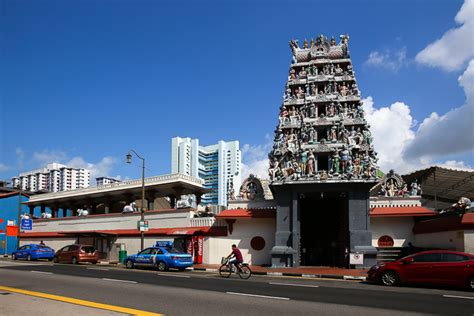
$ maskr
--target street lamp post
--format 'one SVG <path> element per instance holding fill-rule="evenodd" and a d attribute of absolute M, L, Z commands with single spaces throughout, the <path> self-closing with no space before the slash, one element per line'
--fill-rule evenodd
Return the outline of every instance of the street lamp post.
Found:
<path fill-rule="evenodd" d="M 145 180 L 145 159 L 136 152 L 132 148 L 126 156 L 127 162 L 128 163 L 130 164 L 132 160 L 132 156 L 131 152 L 133 152 L 138 158 L 142 160 L 142 188 L 141 207 L 141 223 L 144 223 L 144 210 L 145 190 L 145 184 L 144 186 Z M 141 250 L 145 249 L 144 248 L 144 230 L 140 228 L 141 234 Z"/>

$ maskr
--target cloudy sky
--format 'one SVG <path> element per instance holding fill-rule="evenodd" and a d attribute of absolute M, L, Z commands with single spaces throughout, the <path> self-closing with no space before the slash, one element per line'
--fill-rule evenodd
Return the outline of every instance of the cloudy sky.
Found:
<path fill-rule="evenodd" d="M 2 5 L 0 78 L 0 179 L 7 179 L 21 172 L 37 168 L 54 161 L 91 169 L 94 177 L 104 175 L 136 178 L 141 175 L 138 161 L 131 166 L 125 164 L 125 155 L 131 147 L 146 157 L 148 176 L 169 173 L 171 168 L 171 137 L 178 136 L 198 138 L 203 145 L 215 143 L 219 140 L 240 140 L 245 172 L 266 176 L 267 160 L 291 58 L 288 41 L 293 38 L 302 41 L 322 33 L 329 36 L 349 33 L 351 55 L 382 170 L 394 169 L 402 174 L 435 164 L 459 168 L 472 168 L 474 164 L 474 133 L 472 127 L 474 116 L 474 1 L 437 0 L 433 1 L 357 1 L 228 1 L 224 4 L 218 2 L 150 1 L 6 1 Z"/>

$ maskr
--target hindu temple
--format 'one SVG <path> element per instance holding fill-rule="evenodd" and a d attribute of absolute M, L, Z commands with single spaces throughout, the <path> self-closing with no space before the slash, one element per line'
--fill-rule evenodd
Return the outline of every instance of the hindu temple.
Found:
<path fill-rule="evenodd" d="M 358 253 L 363 259 L 361 266 L 368 266 L 375 262 L 376 250 L 372 246 L 372 238 L 369 219 L 369 190 L 377 181 L 377 155 L 373 147 L 373 139 L 365 117 L 360 94 L 350 56 L 348 35 L 341 35 L 338 44 L 333 36 L 329 41 L 325 35 L 319 35 L 316 40 L 304 41 L 302 46 L 295 40 L 290 41 L 292 59 L 282 103 L 279 109 L 278 124 L 275 130 L 273 147 L 269 155 L 271 187 L 277 206 L 275 245 L 272 250 L 272 266 L 315 266 L 319 265 L 346 266 L 349 253 Z"/>

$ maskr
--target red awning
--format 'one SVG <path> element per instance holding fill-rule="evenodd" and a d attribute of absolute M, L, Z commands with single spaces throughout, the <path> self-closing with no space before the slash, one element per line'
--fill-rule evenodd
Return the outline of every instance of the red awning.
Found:
<path fill-rule="evenodd" d="M 395 217 L 414 216 L 412 217 L 419 216 L 434 216 L 438 214 L 437 212 L 428 209 L 420 206 L 413 206 L 409 207 L 375 207 L 370 210 L 370 217 Z"/>
<path fill-rule="evenodd" d="M 233 218 L 275 218 L 276 216 L 276 210 L 273 208 L 263 208 L 261 209 L 239 209 L 225 210 L 216 216 L 216 218 L 220 219 Z"/>
<path fill-rule="evenodd" d="M 227 230 L 225 226 L 209 227 L 205 227 L 160 228 L 150 229 L 145 232 L 145 236 L 176 236 L 200 234 L 211 236 L 227 236 Z M 90 236 L 96 235 L 128 236 L 138 236 L 142 233 L 136 229 L 118 229 L 116 230 L 81 231 L 71 231 L 49 232 L 28 232 L 21 233 L 21 238 L 57 237 L 64 237 L 74 235 Z"/>

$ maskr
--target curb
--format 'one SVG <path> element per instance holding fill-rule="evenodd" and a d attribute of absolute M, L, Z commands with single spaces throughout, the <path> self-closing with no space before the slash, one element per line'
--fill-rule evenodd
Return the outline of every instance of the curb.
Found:
<path fill-rule="evenodd" d="M 252 274 L 256 275 L 277 276 L 305 277 L 306 278 L 318 278 L 333 279 L 353 281 L 366 281 L 366 277 L 362 276 L 341 275 L 325 274 L 309 274 L 285 272 L 270 272 L 256 271 L 252 271 Z M 202 271 L 213 272 L 217 272 L 219 269 L 205 268 L 194 268 L 194 267 L 189 270 Z"/>

